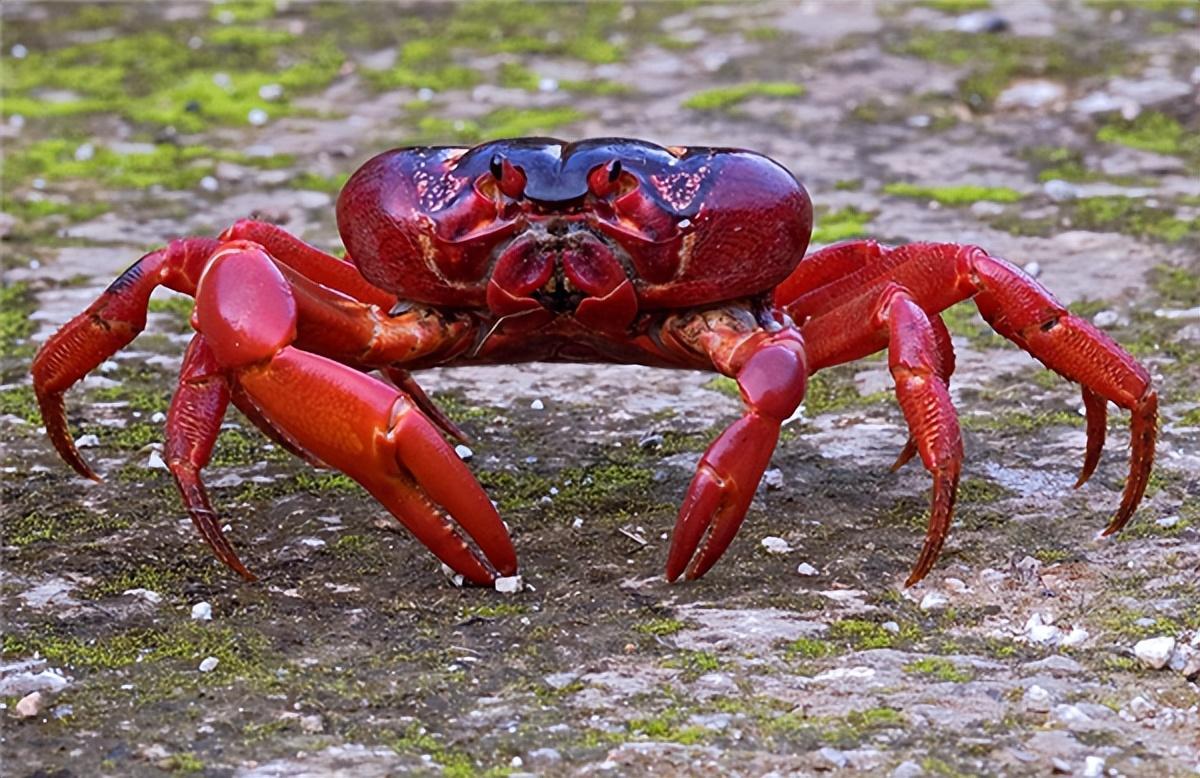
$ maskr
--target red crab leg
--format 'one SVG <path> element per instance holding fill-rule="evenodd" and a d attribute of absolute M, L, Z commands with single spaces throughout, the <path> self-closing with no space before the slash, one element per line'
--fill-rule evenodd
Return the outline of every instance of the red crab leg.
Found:
<path fill-rule="evenodd" d="M 165 457 L 192 522 L 220 561 L 249 581 L 257 580 L 245 567 L 223 533 L 218 515 L 211 505 L 200 474 L 210 460 L 230 398 L 229 386 L 203 336 L 198 334 L 192 340 L 185 355 L 179 384 L 169 410 L 166 427 Z"/>
<path fill-rule="evenodd" d="M 1067 310 L 1046 290 L 1016 267 L 973 246 L 916 243 L 888 249 L 868 240 L 832 246 L 806 258 L 776 292 L 775 303 L 796 321 L 808 345 L 809 364 L 815 369 L 859 358 L 887 346 L 887 337 L 874 327 L 863 327 L 890 282 L 904 286 L 924 311 L 940 311 L 971 296 L 990 326 L 1063 377 L 1082 385 L 1088 417 L 1088 441 L 1081 483 L 1093 471 L 1103 445 L 1104 399 L 1131 411 L 1132 448 L 1129 473 L 1122 501 L 1105 534 L 1116 532 L 1130 519 L 1145 490 L 1153 458 L 1156 433 L 1157 398 L 1145 369 L 1106 335 Z"/>
<path fill-rule="evenodd" d="M 955 367 L 955 356 L 950 335 L 941 316 L 937 315 L 928 315 L 928 321 L 932 328 L 934 341 L 936 346 L 934 365 L 934 371 L 937 377 L 948 387 L 950 379 Z M 897 471 L 918 453 L 918 445 L 911 433 L 904 447 L 891 467 L 891 471 Z"/>
<path fill-rule="evenodd" d="M 338 362 L 290 346 L 297 334 L 298 301 L 279 267 L 255 244 L 237 242 L 224 245 L 214 256 L 198 290 L 196 321 L 226 375 L 246 392 L 263 416 L 302 448 L 360 483 L 445 563 L 474 583 L 491 584 L 497 571 L 507 575 L 516 571 L 516 559 L 508 534 L 486 494 L 450 446 L 407 397 L 378 380 Z M 452 516 L 487 558 L 478 555 L 445 516 Z"/>
<path fill-rule="evenodd" d="M 704 452 L 680 510 L 669 551 L 666 576 L 672 582 L 685 573 L 688 579 L 700 578 L 714 565 L 732 541 L 742 523 L 777 442 L 782 422 L 791 416 L 803 398 L 807 374 L 803 345 L 793 329 L 770 335 L 761 334 L 751 339 L 717 337 L 708 347 L 714 362 L 723 373 L 735 376 L 747 409 L 745 415 L 724 431 Z"/>
<path fill-rule="evenodd" d="M 874 318 L 877 326 L 886 327 L 889 333 L 889 367 L 894 379 L 896 394 L 924 464 L 934 479 L 928 528 L 924 547 L 906 583 L 910 586 L 925 577 L 939 555 L 951 523 L 963 456 L 962 441 L 956 414 L 949 395 L 948 386 L 938 368 L 945 362 L 939 351 L 938 337 L 929 317 L 903 287 L 891 286 L 885 293 L 879 310 Z"/>
<path fill-rule="evenodd" d="M 66 390 L 106 359 L 132 341 L 145 327 L 147 305 L 151 292 L 160 285 L 192 295 L 205 262 L 219 243 L 214 239 L 190 238 L 173 241 L 163 248 L 145 255 L 118 277 L 89 307 L 58 330 L 41 348 L 35 358 L 31 369 L 34 387 L 48 435 L 59 454 L 79 475 L 99 481 L 98 477 L 79 453 L 68 427 L 63 397 Z"/>

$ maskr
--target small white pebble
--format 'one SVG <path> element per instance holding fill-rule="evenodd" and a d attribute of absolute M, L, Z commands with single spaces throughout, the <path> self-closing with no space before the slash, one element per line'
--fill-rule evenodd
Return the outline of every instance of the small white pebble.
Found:
<path fill-rule="evenodd" d="M 155 413 L 150 417 L 150 421 L 154 423 L 162 423 L 166 420 L 166 416 L 167 415 L 160 411 Z"/>
<path fill-rule="evenodd" d="M 784 479 L 782 471 L 776 467 L 765 472 L 762 478 L 762 482 L 768 490 L 779 490 L 783 488 L 784 484 Z"/>
<path fill-rule="evenodd" d="M 1085 629 L 1081 627 L 1074 627 L 1060 640 L 1060 645 L 1064 647 L 1070 647 L 1078 645 L 1084 642 L 1089 636 L 1089 632 Z"/>
<path fill-rule="evenodd" d="M 574 529 L 579 529 L 583 527 L 584 522 L 582 517 L 576 516 L 571 524 Z"/>
<path fill-rule="evenodd" d="M 89 161 L 94 157 L 95 151 L 94 145 L 90 143 L 84 143 L 77 147 L 74 153 L 74 158 L 78 161 Z"/>
<path fill-rule="evenodd" d="M 885 621 L 881 626 L 884 630 L 892 634 L 898 634 L 900 630 L 899 624 L 894 621 Z"/>
<path fill-rule="evenodd" d="M 518 768 L 522 767 L 524 763 L 521 757 L 515 755 L 510 761 L 510 765 L 514 768 Z"/>
<path fill-rule="evenodd" d="M 797 574 L 808 577 L 820 575 L 818 569 L 806 562 L 802 562 L 797 568 Z"/>
<path fill-rule="evenodd" d="M 949 604 L 949 599 L 942 593 L 935 591 L 929 591 L 922 599 L 918 607 L 924 611 L 940 610 L 945 608 Z"/>
<path fill-rule="evenodd" d="M 1098 778 L 1104 774 L 1104 769 L 1106 761 L 1104 757 L 1100 756 L 1086 756 L 1083 774 L 1086 778 Z"/>
<path fill-rule="evenodd" d="M 515 576 L 499 577 L 495 579 L 494 587 L 497 592 L 507 594 L 513 594 L 519 592 L 523 589 L 523 581 L 521 576 L 517 575 Z"/>
<path fill-rule="evenodd" d="M 543 401 L 539 399 L 534 399 L 530 404 L 530 409 L 539 411 L 544 409 L 544 405 Z"/>
<path fill-rule="evenodd" d="M 1162 528 L 1170 528 L 1175 526 L 1179 521 L 1179 516 L 1168 516 L 1156 520 L 1155 524 Z"/>
<path fill-rule="evenodd" d="M 11 56 L 16 59 L 24 59 L 28 54 L 28 49 L 23 45 L 18 43 L 13 45 L 10 50 Z"/>
<path fill-rule="evenodd" d="M 19 130 L 23 128 L 25 124 L 25 117 L 20 114 L 11 114 L 8 118 L 8 125 L 14 129 Z"/>
<path fill-rule="evenodd" d="M 956 593 L 969 593 L 969 588 L 961 579 L 954 577 L 948 577 L 943 580 L 943 585 L 948 589 Z"/>
<path fill-rule="evenodd" d="M 212 80 L 215 85 L 223 89 L 227 89 L 231 86 L 232 80 L 228 73 L 222 72 L 217 72 L 212 76 Z"/>
<path fill-rule="evenodd" d="M 35 691 L 26 695 L 19 700 L 14 707 L 14 714 L 20 718 L 30 718 L 39 715 L 43 710 L 45 703 L 45 697 L 41 692 Z"/>
<path fill-rule="evenodd" d="M 1119 320 L 1119 314 L 1113 310 L 1103 310 L 1093 315 L 1092 323 L 1099 328 L 1106 328 L 1115 325 Z"/>
<path fill-rule="evenodd" d="M 446 576 L 455 587 L 461 588 L 464 584 L 464 577 L 460 574 L 457 573 L 447 565 L 443 563 L 440 568 L 442 573 Z"/>
<path fill-rule="evenodd" d="M 1036 278 L 1041 275 L 1041 267 L 1039 263 L 1035 261 L 1030 261 L 1023 266 L 1023 271 L 1031 277 Z"/>
<path fill-rule="evenodd" d="M 281 84 L 273 83 L 261 86 L 258 91 L 258 94 L 261 99 L 271 101 L 279 99 L 283 94 L 284 89 Z"/>
<path fill-rule="evenodd" d="M 219 188 L 219 180 L 213 176 L 209 175 L 210 176 L 205 176 L 200 180 L 199 185 L 202 190 L 209 192 L 216 192 Z"/>
<path fill-rule="evenodd" d="M 1176 641 L 1174 637 L 1168 636 L 1153 637 L 1137 642 L 1134 647 L 1134 654 L 1144 665 L 1152 669 L 1161 669 L 1166 665 L 1175 649 Z"/>
<path fill-rule="evenodd" d="M 199 36 L 191 36 L 187 42 L 188 48 L 192 50 L 197 50 L 203 47 L 204 40 Z"/>
<path fill-rule="evenodd" d="M 165 462 L 158 451 L 151 451 L 147 461 L 145 467 L 149 469 L 167 469 L 167 466 Z"/>
<path fill-rule="evenodd" d="M 786 554 L 792 551 L 790 544 L 783 538 L 773 536 L 769 536 L 762 539 L 761 544 L 766 551 L 771 554 Z"/>
<path fill-rule="evenodd" d="M 427 102 L 433 99 L 436 93 L 433 89 L 427 87 L 423 87 L 417 90 L 417 96 L 420 101 Z"/>
<path fill-rule="evenodd" d="M 219 659 L 210 655 L 204 659 L 200 664 L 198 668 L 200 672 L 208 673 L 215 669 L 219 664 Z"/>
<path fill-rule="evenodd" d="M 558 91 L 559 83 L 555 78 L 545 77 L 539 80 L 538 87 L 539 91 L 544 92 L 553 92 Z"/>
<path fill-rule="evenodd" d="M 1022 700 L 1025 708 L 1030 711 L 1046 713 L 1050 711 L 1051 707 L 1051 695 L 1046 689 L 1036 684 L 1032 684 L 1025 692 Z"/>
<path fill-rule="evenodd" d="M 97 435 L 93 434 L 87 434 L 79 437 L 75 442 L 77 448 L 88 448 L 100 446 L 100 441 Z"/>
<path fill-rule="evenodd" d="M 193 605 L 191 609 L 191 617 L 193 620 L 208 621 L 212 619 L 212 607 L 210 603 L 206 602 L 200 602 Z"/>
<path fill-rule="evenodd" d="M 269 116 L 267 112 L 260 108 L 255 108 L 248 111 L 247 120 L 252 126 L 263 126 L 268 122 Z"/>
<path fill-rule="evenodd" d="M 161 602 L 163 598 L 161 594 L 157 592 L 143 588 L 132 588 L 122 592 L 122 596 L 131 596 L 138 597 L 152 604 L 157 604 Z"/>
<path fill-rule="evenodd" d="M 470 460 L 473 456 L 473 450 L 469 447 L 463 444 L 459 444 L 455 446 L 455 451 L 459 458 L 465 461 Z"/>

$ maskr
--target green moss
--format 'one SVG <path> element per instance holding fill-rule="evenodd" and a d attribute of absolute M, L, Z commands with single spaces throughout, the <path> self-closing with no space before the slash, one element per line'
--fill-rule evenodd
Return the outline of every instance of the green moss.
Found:
<path fill-rule="evenodd" d="M 628 735 L 644 737 L 656 742 L 672 742 L 688 745 L 704 742 L 712 737 L 713 732 L 701 727 L 684 725 L 686 714 L 678 708 L 672 707 L 655 716 L 630 720 L 626 724 Z"/>
<path fill-rule="evenodd" d="M 451 748 L 432 734 L 418 722 L 412 722 L 404 732 L 398 735 L 394 734 L 384 738 L 384 743 L 399 754 L 420 757 L 429 756 L 441 769 L 443 778 L 476 778 L 506 774 L 505 768 L 482 769 L 468 754 Z"/>
<path fill-rule="evenodd" d="M 523 605 L 506 603 L 488 603 L 480 605 L 462 608 L 459 613 L 460 620 L 472 618 L 497 619 L 523 615 L 529 610 Z"/>
<path fill-rule="evenodd" d="M 706 673 L 719 671 L 723 666 L 721 661 L 715 653 L 707 651 L 699 651 L 685 650 L 665 659 L 661 663 L 663 667 L 682 669 L 686 679 L 693 680 Z"/>
<path fill-rule="evenodd" d="M 822 244 L 828 244 L 850 239 L 867 236 L 866 226 L 873 217 L 873 213 L 862 211 L 853 207 L 849 207 L 818 216 L 811 239 L 813 243 Z"/>
<path fill-rule="evenodd" d="M 717 375 L 703 385 L 703 388 L 717 392 L 736 399 L 741 399 L 741 392 L 735 379 L 721 375 Z"/>
<path fill-rule="evenodd" d="M 877 623 L 856 619 L 842 619 L 831 625 L 828 639 L 845 643 L 853 648 L 862 650 L 892 647 L 898 639 L 899 635 L 890 632 Z"/>
<path fill-rule="evenodd" d="M 822 658 L 838 653 L 838 647 L 824 640 L 812 638 L 799 638 L 786 644 L 784 648 L 784 656 L 790 660 L 799 659 L 809 660 Z"/>
<path fill-rule="evenodd" d="M 891 391 L 881 391 L 861 396 L 855 385 L 852 372 L 846 369 L 831 368 L 819 372 L 809 377 L 803 402 L 805 413 L 810 417 L 854 407 L 863 407 L 887 401 L 892 397 Z"/>
<path fill-rule="evenodd" d="M 958 207 L 970 205 L 976 202 L 985 201 L 1005 203 L 1017 202 L 1024 196 L 1016 190 L 1002 187 L 986 187 L 974 185 L 934 186 L 924 186 L 901 182 L 894 182 L 884 185 L 883 190 L 885 194 L 935 201 L 943 205 Z"/>
<path fill-rule="evenodd" d="M 638 624 L 634 627 L 635 631 L 643 634 L 655 636 L 669 636 L 683 630 L 686 626 L 684 622 L 678 619 L 672 618 L 656 618 Z"/>
<path fill-rule="evenodd" d="M 107 446 L 120 450 L 135 451 L 141 450 L 152 443 L 161 442 L 164 434 L 160 425 L 148 422 L 135 421 L 123 427 L 99 427 L 95 431 L 102 443 Z"/>
<path fill-rule="evenodd" d="M 32 353 L 32 345 L 27 340 L 34 330 L 34 323 L 30 315 L 35 310 L 36 300 L 31 288 L 23 281 L 0 286 L 0 357 L 25 357 Z"/>
<path fill-rule="evenodd" d="M 1099 41 L 1064 34 L 1043 38 L 965 33 L 951 30 L 918 29 L 889 47 L 893 52 L 964 68 L 966 72 L 960 81 L 958 89 L 960 99 L 974 110 L 988 110 L 999 94 L 1016 78 L 1040 77 L 1072 81 L 1114 71 L 1132 61 L 1119 42 L 1109 39 Z"/>
<path fill-rule="evenodd" d="M 958 683 L 964 683 L 971 680 L 974 676 L 970 671 L 958 668 L 953 662 L 939 657 L 928 657 L 902 666 L 906 672 L 928 676 L 939 681 Z"/>
<path fill-rule="evenodd" d="M 48 629 L 25 633 L 11 631 L 3 637 L 3 655 L 7 657 L 26 657 L 36 653 L 50 661 L 74 669 L 94 671 L 125 668 L 135 664 L 176 663 L 192 671 L 188 676 L 194 685 L 224 683 L 234 678 L 262 679 L 266 676 L 261 660 L 266 647 L 264 637 L 230 627 L 220 627 L 209 624 L 202 625 L 188 622 L 158 629 L 133 628 L 99 636 L 78 637 Z M 217 657 L 219 664 L 211 673 L 199 673 L 194 667 L 207 656 Z"/>
<path fill-rule="evenodd" d="M 235 22 L 251 22 L 273 18 L 277 10 L 277 0 L 220 0 L 213 3 L 209 10 L 211 18 L 224 23 Z"/>
<path fill-rule="evenodd" d="M 1140 198 L 1116 196 L 1082 198 L 1070 202 L 1065 207 L 1072 225 L 1079 229 L 1117 232 L 1167 242 L 1177 242 L 1200 233 L 1200 219 L 1185 220 L 1176 217 L 1172 209 L 1153 207 Z"/>
<path fill-rule="evenodd" d="M 471 144 L 493 138 L 511 138 L 550 133 L 557 129 L 585 118 L 585 114 L 573 108 L 564 106 L 539 109 L 521 109 L 506 107 L 497 109 L 478 120 L 455 120 L 431 116 L 424 117 L 417 122 L 418 134 L 410 141 L 416 143 L 464 143 Z"/>
<path fill-rule="evenodd" d="M 291 454 L 266 440 L 262 435 L 245 433 L 241 430 L 232 428 L 222 430 L 218 438 L 211 461 L 212 466 L 232 466 L 253 464 L 262 461 L 285 461 L 291 458 Z"/>
<path fill-rule="evenodd" d="M 1152 286 L 1165 303 L 1182 307 L 1193 307 L 1200 306 L 1200 268 L 1188 268 L 1162 264 L 1154 266 L 1150 276 Z"/>
<path fill-rule="evenodd" d="M 89 220 L 110 210 L 111 206 L 104 202 L 61 202 L 49 199 L 12 199 L 0 193 L 0 210 L 8 213 L 18 219 L 26 221 L 35 221 L 56 217 L 64 217 L 67 222 L 79 222 Z"/>
<path fill-rule="evenodd" d="M 919 0 L 920 5 L 945 13 L 958 14 L 967 12 L 987 9 L 991 7 L 991 0 Z"/>
<path fill-rule="evenodd" d="M 750 82 L 731 86 L 716 88 L 699 92 L 686 99 L 683 104 L 684 108 L 701 111 L 728 111 L 746 100 L 757 97 L 788 98 L 801 96 L 806 91 L 802 85 L 789 82 Z"/>
<path fill-rule="evenodd" d="M 973 414 L 960 417 L 960 425 L 965 430 L 990 431 L 1010 431 L 1027 433 L 1046 427 L 1063 425 L 1068 426 L 1083 426 L 1086 420 L 1077 413 L 1065 410 L 1046 410 L 1033 412 L 1017 410 L 1011 410 L 989 415 Z"/>
<path fill-rule="evenodd" d="M 985 478 L 971 477 L 961 481 L 958 488 L 958 497 L 963 503 L 990 504 L 1013 496 L 1013 492 L 994 481 Z"/>
<path fill-rule="evenodd" d="M 1200 133 L 1186 128 L 1177 120 L 1162 113 L 1150 111 L 1141 113 L 1133 121 L 1120 120 L 1102 127 L 1098 131 L 1096 136 L 1098 140 L 1162 154 L 1200 157 Z"/>
<path fill-rule="evenodd" d="M 191 33 L 170 27 L 44 51 L 34 51 L 22 60 L 6 61 L 3 74 L 10 87 L 6 108 L 32 118 L 52 118 L 80 113 L 112 112 L 132 121 L 174 126 L 178 130 L 198 131 L 214 124 L 247 124 L 250 110 L 261 107 L 274 117 L 294 113 L 288 96 L 325 86 L 336 76 L 344 59 L 338 48 L 328 41 L 300 39 L 285 31 L 250 27 L 227 27 L 210 30 L 199 47 L 181 45 L 180 37 Z M 71 91 L 78 99 L 62 101 L 44 100 L 39 96 L 46 89 Z M 271 83 L 284 87 L 283 95 L 270 101 L 261 97 L 258 90 Z"/>
<path fill-rule="evenodd" d="M 204 762 L 191 752 L 180 752 L 172 755 L 161 763 L 163 767 L 177 774 L 183 774 L 203 772 L 205 768 Z"/>
<path fill-rule="evenodd" d="M 13 415 L 21 418 L 31 425 L 41 424 L 40 410 L 32 386 L 22 385 L 11 388 L 0 390 L 0 415 Z"/>
<path fill-rule="evenodd" d="M 295 189 L 326 192 L 332 194 L 338 193 L 344 186 L 349 177 L 349 173 L 343 173 L 330 176 L 325 176 L 307 171 L 303 171 L 292 178 L 289 182 L 289 186 Z"/>
<path fill-rule="evenodd" d="M 102 537 L 131 526 L 131 522 L 126 518 L 76 506 L 61 506 L 53 510 L 36 509 L 17 516 L 9 515 L 0 526 L 0 537 L 5 545 L 22 547 L 43 541 L 62 541 L 90 535 Z"/>
<path fill-rule="evenodd" d="M 210 175 L 220 160 L 257 164 L 261 161 L 234 152 L 220 151 L 197 145 L 183 147 L 170 144 L 157 144 L 145 151 L 119 152 L 106 147 L 95 147 L 90 157 L 77 158 L 76 153 L 81 143 L 58 138 L 39 141 L 8 156 L 3 172 L 3 181 L 12 188 L 34 178 L 40 178 L 49 182 L 81 179 L 119 188 L 142 189 L 158 186 L 170 189 L 186 189 L 195 187 L 203 177 Z M 270 162 L 276 164 L 291 161 L 283 157 Z"/>

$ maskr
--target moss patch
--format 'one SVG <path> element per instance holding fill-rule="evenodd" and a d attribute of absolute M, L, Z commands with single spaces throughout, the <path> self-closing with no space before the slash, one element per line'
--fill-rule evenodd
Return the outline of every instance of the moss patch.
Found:
<path fill-rule="evenodd" d="M 1169 155 L 1179 155 L 1200 159 L 1200 133 L 1193 129 L 1187 129 L 1178 120 L 1162 113 L 1150 111 L 1141 113 L 1133 121 L 1121 120 L 1100 128 L 1096 136 L 1099 141 L 1115 143 L 1133 148 Z"/>
<path fill-rule="evenodd" d="M 802 85 L 789 82 L 750 82 L 731 86 L 712 89 L 696 93 L 683 102 L 683 107 L 699 111 L 728 111 L 746 100 L 757 97 L 780 98 L 800 97 L 806 91 Z"/>
<path fill-rule="evenodd" d="M 1004 203 L 1018 202 L 1024 196 L 1016 190 L 1003 187 L 988 187 L 973 185 L 940 186 L 925 186 L 902 182 L 894 182 L 884 185 L 883 190 L 885 194 L 935 201 L 943 205 L 958 207 L 970 205 L 976 202 L 985 201 Z"/>
<path fill-rule="evenodd" d="M 505 107 L 495 110 L 478 120 L 453 119 L 431 116 L 424 117 L 417 122 L 417 134 L 408 142 L 417 143 L 456 143 L 473 144 L 488 139 L 510 138 L 550 133 L 560 128 L 585 118 L 585 113 L 570 107 L 559 107 L 539 109 L 521 109 Z"/>
<path fill-rule="evenodd" d="M 875 214 L 849 207 L 817 216 L 816 222 L 811 239 L 813 243 L 828 244 L 850 239 L 863 237 L 867 235 L 867 225 Z"/>
<path fill-rule="evenodd" d="M 35 310 L 36 302 L 34 295 L 27 283 L 20 282 L 0 286 L 0 357 L 24 357 L 32 354 L 33 347 L 27 340 L 34 330 L 34 323 L 29 315 Z"/>

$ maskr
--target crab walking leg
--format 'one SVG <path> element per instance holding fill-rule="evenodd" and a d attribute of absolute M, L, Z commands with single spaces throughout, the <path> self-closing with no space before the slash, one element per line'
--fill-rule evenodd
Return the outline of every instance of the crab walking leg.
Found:
<path fill-rule="evenodd" d="M 690 579 L 700 578 L 713 566 L 731 543 L 746 515 L 755 492 L 776 445 L 782 422 L 791 416 L 803 398 L 807 375 L 804 347 L 795 330 L 786 330 L 748 342 L 718 342 L 712 346 L 713 361 L 724 372 L 735 375 L 747 409 L 743 417 L 726 429 L 705 451 L 683 502 L 669 549 L 666 576 L 672 582 L 684 574 Z"/>
<path fill-rule="evenodd" d="M 484 585 L 493 582 L 497 570 L 508 576 L 516 571 L 516 558 L 507 532 L 486 494 L 450 446 L 408 398 L 394 388 L 345 364 L 294 348 L 299 309 L 287 280 L 265 251 L 254 243 L 237 242 L 226 244 L 214 254 L 197 290 L 196 324 L 228 378 L 244 391 L 265 419 L 314 456 L 358 481 L 442 561 L 472 582 Z M 481 558 L 444 514 L 453 518 L 484 554 Z"/>
<path fill-rule="evenodd" d="M 936 345 L 934 372 L 937 377 L 948 387 L 955 365 L 955 356 L 950 335 L 941 316 L 937 315 L 928 315 L 927 319 L 932 328 L 934 341 Z M 891 467 L 892 472 L 899 470 L 918 453 L 918 445 L 914 437 L 910 434 L 904 447 Z"/>
<path fill-rule="evenodd" d="M 813 370 L 850 361 L 880 350 L 888 344 L 885 335 L 861 324 L 869 320 L 872 307 L 889 283 L 901 284 L 927 313 L 940 311 L 971 297 L 989 325 L 1058 374 L 1081 385 L 1087 417 L 1087 446 L 1080 484 L 1093 472 L 1104 444 L 1105 401 L 1131 411 L 1131 451 L 1129 472 L 1120 506 L 1104 533 L 1115 533 L 1128 522 L 1145 492 L 1154 455 L 1158 402 L 1146 370 L 1107 335 L 1068 311 L 1043 286 L 1007 261 L 990 256 L 976 245 L 917 243 L 888 248 L 871 241 L 855 241 L 823 249 L 806 258 L 776 291 L 775 305 L 795 321 L 808 345 L 809 362 Z"/>
<path fill-rule="evenodd" d="M 1094 468 L 1104 441 L 1104 405 L 1101 398 L 1131 411 L 1131 446 L 1130 469 L 1120 506 L 1104 532 L 1105 536 L 1119 531 L 1132 517 L 1147 487 L 1154 454 L 1157 429 L 1157 397 L 1146 370 L 1110 338 L 1087 321 L 1072 314 L 1035 281 L 1015 267 L 974 247 L 965 247 L 964 262 L 979 291 L 974 299 L 983 317 L 997 332 L 1028 351 L 1048 368 L 1071 381 L 1082 384 L 1087 415 L 1088 444 L 1084 467 L 1078 483 L 1082 485 Z"/>
<path fill-rule="evenodd" d="M 31 367 L 34 388 L 49 438 L 61 457 L 79 474 L 96 481 L 100 480 L 78 451 L 68 426 L 63 398 L 66 391 L 101 363 L 133 340 L 145 327 L 147 306 L 150 295 L 160 285 L 188 294 L 192 293 L 206 261 L 219 243 L 213 239 L 189 238 L 173 241 L 163 248 L 146 254 L 124 272 L 87 308 L 58 330 L 40 349 Z"/>
<path fill-rule="evenodd" d="M 192 522 L 219 560 L 248 581 L 253 581 L 257 578 L 243 565 L 224 534 L 216 512 L 212 507 L 200 474 L 210 460 L 230 398 L 229 385 L 203 335 L 197 334 L 191 341 L 185 356 L 178 387 L 172 399 L 166 426 L 165 458 Z"/>
<path fill-rule="evenodd" d="M 885 290 L 875 317 L 875 326 L 886 327 L 889 333 L 889 369 L 894 379 L 896 394 L 925 467 L 934 478 L 928 528 L 924 546 L 905 585 L 911 586 L 925 577 L 938 557 L 951 524 L 963 457 L 963 446 L 956 414 L 949 395 L 948 386 L 939 369 L 943 361 L 935 328 L 925 312 L 901 286 L 890 286 Z"/>

